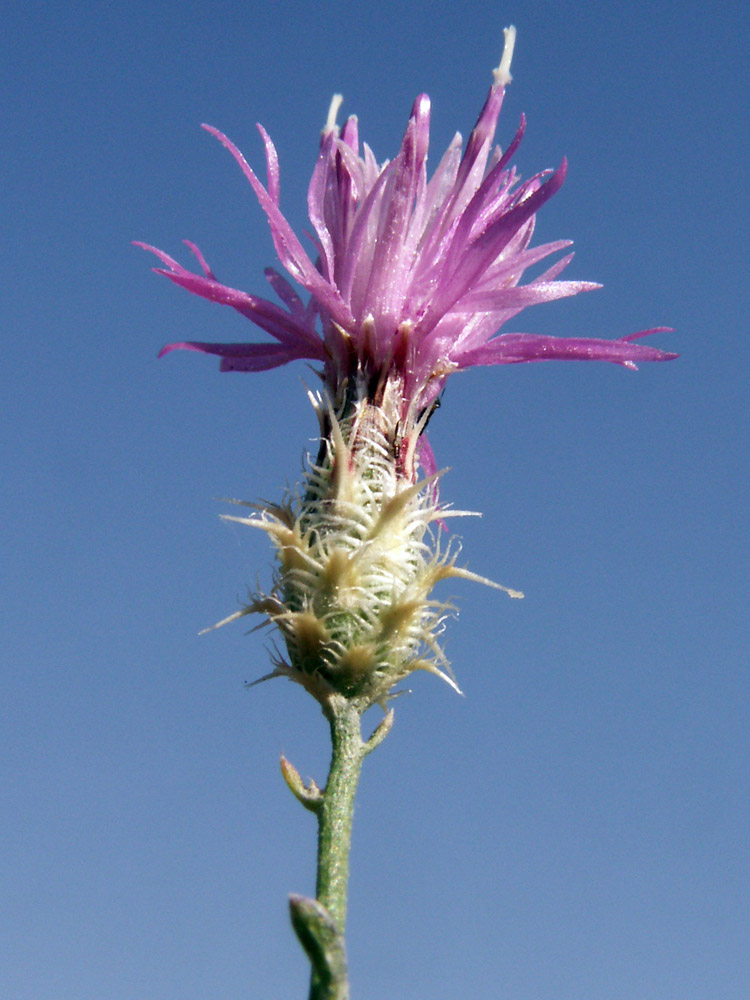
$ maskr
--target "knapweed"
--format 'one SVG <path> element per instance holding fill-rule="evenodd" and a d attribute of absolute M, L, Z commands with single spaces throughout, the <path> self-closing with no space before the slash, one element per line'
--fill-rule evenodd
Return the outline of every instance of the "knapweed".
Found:
<path fill-rule="evenodd" d="M 417 667 L 444 673 L 447 667 L 437 639 L 449 606 L 429 599 L 433 584 L 448 576 L 474 576 L 455 565 L 455 551 L 442 545 L 435 524 L 451 513 L 437 502 L 434 459 L 422 433 L 450 373 L 469 367 L 560 359 L 610 361 L 633 369 L 639 361 L 664 361 L 676 356 L 638 342 L 659 327 L 609 340 L 497 332 L 524 308 L 599 287 L 595 283 L 558 279 L 573 254 L 564 255 L 538 276 L 522 285 L 524 271 L 571 244 L 566 240 L 531 247 L 536 212 L 563 184 L 567 164 L 522 180 L 510 162 L 523 136 L 525 120 L 504 152 L 493 141 L 509 72 L 516 29 L 505 30 L 505 48 L 484 106 L 464 151 L 457 133 L 431 177 L 427 177 L 430 101 L 424 93 L 416 98 L 398 154 L 380 167 L 368 145 L 360 146 L 357 118 L 336 125 L 340 96 L 332 102 L 308 192 L 315 254 L 309 255 L 281 212 L 278 156 L 269 135 L 259 126 L 266 153 L 267 183 L 263 185 L 234 144 L 216 129 L 204 125 L 235 157 L 268 219 L 276 252 L 288 275 L 310 295 L 305 303 L 287 279 L 271 268 L 265 274 L 282 305 L 220 284 L 198 248 L 189 242 L 203 273 L 192 273 L 160 250 L 147 246 L 166 266 L 156 270 L 195 294 L 236 309 L 276 341 L 246 344 L 172 343 L 160 353 L 182 348 L 220 356 L 222 371 L 260 372 L 301 358 L 321 365 L 322 390 L 312 397 L 321 425 L 321 447 L 300 492 L 241 521 L 266 530 L 275 542 L 280 567 L 272 594 L 256 596 L 237 616 L 260 611 L 283 632 L 288 657 L 278 656 L 274 672 L 300 681 L 322 701 L 334 690 L 365 706 L 384 699 L 395 683 Z M 427 477 L 418 481 L 418 465 Z"/>

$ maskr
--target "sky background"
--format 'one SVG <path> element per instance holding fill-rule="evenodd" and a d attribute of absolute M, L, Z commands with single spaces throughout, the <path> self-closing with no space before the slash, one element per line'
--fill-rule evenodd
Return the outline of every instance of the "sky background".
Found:
<path fill-rule="evenodd" d="M 277 499 L 298 477 L 317 425 L 303 393 L 304 363 L 261 375 L 220 375 L 214 358 L 155 354 L 167 340 L 254 340 L 243 317 L 190 296 L 150 273 L 151 259 L 130 245 L 141 238 L 187 260 L 181 239 L 195 239 L 225 283 L 266 295 L 262 267 L 275 262 L 267 225 L 234 161 L 199 125 L 221 127 L 262 170 L 261 120 L 280 150 L 283 208 L 297 229 L 304 227 L 306 189 L 331 93 L 340 90 L 379 160 L 394 155 L 416 93 L 433 97 L 432 165 L 457 129 L 469 135 L 500 55 L 503 25 L 516 23 L 519 41 L 497 139 L 505 146 L 525 110 L 529 128 L 515 161 L 524 176 L 569 157 L 568 181 L 538 218 L 537 241 L 573 237 L 578 253 L 566 276 L 603 282 L 604 290 L 527 311 L 517 329 L 548 334 L 614 337 L 657 324 L 676 328 L 652 341 L 682 358 L 634 373 L 610 364 L 541 364 L 469 371 L 453 378 L 430 431 L 448 500 L 486 515 L 457 525 L 467 565 L 527 594 L 523 602 L 459 581 L 447 593 L 461 604 L 446 645 L 465 698 L 425 675 L 396 704 L 395 730 L 365 765 L 355 822 L 349 929 L 350 968 L 355 999 L 746 1000 L 750 993 L 750 866 L 747 488 L 747 5 L 527 2 L 145 2 L 56 5 L 31 1 L 5 8 L 2 36 L 3 325 L 2 406 L 2 813 L 0 993 L 7 1000 L 285 1000 L 306 995 L 307 965 L 287 923 L 286 893 L 313 893 L 315 823 L 283 786 L 277 763 L 282 750 L 305 776 L 325 780 L 328 731 L 315 701 L 285 680 L 244 689 L 267 669 L 267 639 L 238 625 L 198 637 L 271 573 L 265 535 L 220 522 L 221 496 Z"/>

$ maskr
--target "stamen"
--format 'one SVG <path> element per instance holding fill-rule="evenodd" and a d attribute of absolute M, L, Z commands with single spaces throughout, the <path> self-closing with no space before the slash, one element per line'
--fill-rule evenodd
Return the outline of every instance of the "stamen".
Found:
<path fill-rule="evenodd" d="M 510 71 L 511 62 L 513 55 L 516 37 L 516 28 L 512 25 L 504 29 L 504 47 L 500 64 L 493 72 L 495 86 L 505 87 L 511 82 L 512 78 Z"/>
<path fill-rule="evenodd" d="M 323 130 L 323 134 L 327 134 L 333 131 L 337 131 L 338 127 L 336 122 L 338 111 L 343 101 L 343 95 L 339 94 L 334 94 L 329 107 L 326 123 Z"/>

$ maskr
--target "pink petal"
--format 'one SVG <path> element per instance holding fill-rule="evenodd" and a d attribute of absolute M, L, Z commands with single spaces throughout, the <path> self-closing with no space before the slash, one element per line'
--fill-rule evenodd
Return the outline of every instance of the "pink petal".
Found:
<path fill-rule="evenodd" d="M 484 345 L 451 358 L 460 368 L 498 364 L 507 364 L 549 360 L 599 360 L 612 362 L 635 369 L 635 361 L 662 361 L 674 359 L 679 355 L 662 351 L 656 348 L 633 344 L 630 340 L 658 331 L 650 330 L 613 341 L 587 338 L 560 338 L 521 333 L 505 334 L 496 337 Z"/>

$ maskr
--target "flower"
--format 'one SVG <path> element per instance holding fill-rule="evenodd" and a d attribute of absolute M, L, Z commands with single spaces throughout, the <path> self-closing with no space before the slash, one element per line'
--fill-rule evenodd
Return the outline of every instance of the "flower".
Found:
<path fill-rule="evenodd" d="M 367 144 L 360 149 L 357 120 L 351 116 L 340 130 L 335 123 L 341 97 L 333 98 L 307 197 L 317 259 L 310 257 L 281 212 L 278 156 L 269 135 L 259 126 L 266 152 L 267 180 L 265 187 L 232 142 L 213 127 L 205 126 L 235 157 L 268 219 L 276 252 L 289 277 L 310 294 L 305 303 L 288 279 L 271 268 L 265 273 L 281 305 L 221 284 L 196 246 L 188 242 L 202 273 L 191 272 L 161 250 L 140 243 L 166 265 L 156 270 L 192 293 L 234 308 L 272 336 L 274 342 L 244 344 L 172 343 L 160 355 L 182 348 L 220 356 L 222 371 L 263 371 L 303 358 L 322 364 L 323 392 L 309 395 L 320 421 L 320 451 L 307 467 L 302 488 L 291 490 L 281 504 L 250 504 L 251 516 L 229 518 L 267 532 L 276 549 L 277 569 L 270 593 L 257 593 L 226 622 L 257 612 L 281 633 L 288 655 L 275 654 L 272 676 L 283 675 L 303 685 L 324 707 L 341 695 L 363 710 L 386 702 L 394 686 L 415 670 L 429 670 L 455 685 L 439 641 L 453 604 L 431 596 L 436 583 L 457 577 L 499 586 L 456 565 L 458 550 L 435 529 L 448 517 L 462 515 L 438 501 L 434 458 L 422 434 L 450 373 L 469 367 L 556 359 L 605 360 L 627 366 L 676 357 L 637 342 L 656 328 L 612 341 L 497 332 L 525 307 L 597 288 L 592 282 L 559 280 L 573 254 L 565 255 L 540 275 L 521 285 L 525 270 L 570 245 L 568 240 L 531 247 L 536 212 L 562 185 L 567 165 L 521 180 L 510 162 L 523 136 L 524 118 L 505 152 L 493 145 L 514 47 L 515 29 L 509 28 L 491 90 L 464 151 L 458 133 L 428 181 L 429 97 L 417 97 L 397 156 L 379 167 Z M 418 464 L 428 477 L 417 482 Z M 503 587 L 512 598 L 524 595 Z"/>
<path fill-rule="evenodd" d="M 425 93 L 416 98 L 398 154 L 380 167 L 366 143 L 360 152 L 357 118 L 350 117 L 341 129 L 335 124 L 341 96 L 334 96 L 308 192 L 309 216 L 315 232 L 316 261 L 309 256 L 280 210 L 279 162 L 276 150 L 266 131 L 258 125 L 266 151 L 267 185 L 263 185 L 235 145 L 217 129 L 204 125 L 235 157 L 268 219 L 277 255 L 290 277 L 310 294 L 305 304 L 287 279 L 271 268 L 265 275 L 284 306 L 221 284 L 194 243 L 187 242 L 203 273 L 192 273 L 161 250 L 138 243 L 158 256 L 166 268 L 155 269 L 191 292 L 236 309 L 275 339 L 275 343 L 229 344 L 183 342 L 166 345 L 160 356 L 179 347 L 221 356 L 221 371 L 262 371 L 302 358 L 322 363 L 328 395 L 339 406 L 345 394 L 380 405 L 389 397 L 390 423 L 397 424 L 410 452 L 450 373 L 468 367 L 559 359 L 611 361 L 634 369 L 638 361 L 664 361 L 677 356 L 637 342 L 664 327 L 641 331 L 613 340 L 559 338 L 498 330 L 526 307 L 598 288 L 595 283 L 557 278 L 573 257 L 568 253 L 526 285 L 520 283 L 526 269 L 571 244 L 564 240 L 531 247 L 536 212 L 561 187 L 567 170 L 565 159 L 556 171 L 543 171 L 522 182 L 510 162 L 524 134 L 524 118 L 505 153 L 493 145 L 515 41 L 515 28 L 505 29 L 505 47 L 489 93 L 463 154 L 460 133 L 454 137 L 431 178 L 427 180 L 430 102 Z"/>

